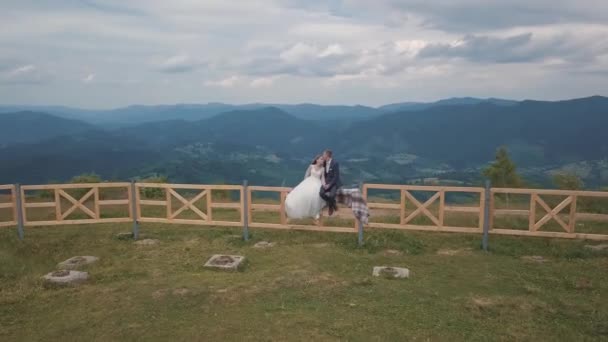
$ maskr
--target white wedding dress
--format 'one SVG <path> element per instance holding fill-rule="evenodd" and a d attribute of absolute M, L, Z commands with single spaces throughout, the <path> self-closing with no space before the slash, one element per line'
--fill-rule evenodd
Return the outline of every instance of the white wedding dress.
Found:
<path fill-rule="evenodd" d="M 324 172 L 323 167 L 318 168 L 311 165 L 306 173 L 306 178 L 287 195 L 285 202 L 285 208 L 287 216 L 292 219 L 314 218 L 318 218 L 321 211 L 325 205 L 325 201 L 320 197 L 319 193 L 323 184 Z"/>

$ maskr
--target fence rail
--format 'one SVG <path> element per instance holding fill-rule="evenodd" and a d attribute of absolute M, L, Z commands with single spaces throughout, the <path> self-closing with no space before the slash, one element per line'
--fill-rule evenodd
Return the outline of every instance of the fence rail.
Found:
<path fill-rule="evenodd" d="M 292 222 L 286 217 L 285 200 L 291 188 L 261 186 L 144 183 L 90 183 L 86 184 L 14 185 L 0 185 L 0 201 L 0 227 L 11 226 L 45 226 L 52 225 L 125 222 L 145 222 L 283 229 L 291 229 L 356 233 L 359 222 L 355 219 L 353 225 L 345 226 L 335 225 L 336 220 L 327 221 L 322 218 L 314 224 Z M 581 207 L 590 200 L 608 200 L 608 192 L 531 189 L 493 188 L 488 190 L 478 187 L 424 186 L 380 184 L 363 184 L 362 191 L 373 218 L 389 212 L 398 217 L 396 221 L 385 222 L 371 221 L 366 228 L 472 233 L 482 233 L 487 213 L 490 234 L 608 240 L 608 214 L 581 211 Z M 496 221 L 506 217 L 512 217 L 527 221 L 526 228 L 502 227 Z M 606 222 L 600 233 L 579 230 L 579 221 Z M 520 196 L 517 208 L 499 208 L 497 204 L 509 196 Z M 370 191 L 393 192 L 398 201 L 386 201 L 369 195 Z M 261 201 L 254 196 L 263 193 L 278 194 L 279 201 Z M 471 219 L 460 224 L 449 223 L 450 217 L 467 214 Z M 469 199 L 466 203 L 450 203 L 448 199 L 457 193 Z M 263 213 L 272 213 L 274 222 L 260 222 L 255 217 Z M 339 218 L 354 219 L 347 210 L 340 210 Z M 216 197 L 227 192 L 237 196 Z M 37 210 L 46 210 L 46 215 L 36 214 Z M 112 208 L 113 216 L 105 212 L 106 208 Z M 226 215 L 231 210 L 239 215 Z M 489 201 L 485 201 L 488 192 Z"/>

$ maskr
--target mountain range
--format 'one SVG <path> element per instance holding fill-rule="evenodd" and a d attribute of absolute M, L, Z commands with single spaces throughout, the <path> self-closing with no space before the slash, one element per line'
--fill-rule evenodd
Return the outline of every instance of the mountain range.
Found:
<path fill-rule="evenodd" d="M 324 148 L 331 147 L 342 162 L 346 183 L 364 181 L 399 183 L 421 178 L 438 178 L 454 182 L 473 183 L 480 181 L 480 170 L 491 160 L 498 146 L 506 145 L 520 170 L 531 182 L 548 183 L 550 172 L 565 168 L 579 173 L 590 188 L 608 184 L 608 142 L 604 137 L 608 122 L 608 97 L 595 96 L 586 98 L 556 102 L 463 98 L 444 100 L 432 103 L 399 103 L 376 108 L 360 106 L 286 105 L 251 104 L 242 106 L 219 104 L 161 106 L 135 106 L 105 111 L 81 110 L 59 107 L 1 106 L 0 120 L 0 183 L 42 183 L 66 180 L 79 173 L 96 172 L 106 179 L 124 179 L 155 174 L 166 174 L 172 182 L 205 183 L 238 183 L 247 178 L 252 184 L 291 185 L 297 183 L 312 158 Z"/>

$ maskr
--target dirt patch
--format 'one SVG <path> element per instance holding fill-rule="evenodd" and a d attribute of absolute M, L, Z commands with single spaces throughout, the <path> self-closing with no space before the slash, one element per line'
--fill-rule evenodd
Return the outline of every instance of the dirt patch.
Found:
<path fill-rule="evenodd" d="M 539 256 L 536 255 L 532 256 L 522 256 L 521 259 L 525 261 L 540 263 L 544 263 L 549 261 L 549 260 L 542 256 Z"/>
<path fill-rule="evenodd" d="M 446 256 L 454 256 L 469 255 L 473 252 L 471 248 L 466 248 L 464 249 L 441 249 L 436 252 L 437 255 Z"/>
<path fill-rule="evenodd" d="M 581 278 L 577 280 L 575 284 L 575 288 L 581 290 L 592 289 L 593 287 L 592 281 L 590 279 L 586 278 Z"/>
<path fill-rule="evenodd" d="M 154 239 L 142 239 L 144 240 L 139 240 L 135 242 L 134 243 L 139 246 L 149 246 L 156 245 L 160 243 L 160 240 Z"/>
<path fill-rule="evenodd" d="M 177 288 L 179 289 L 174 289 L 172 293 L 175 295 L 182 296 L 184 296 L 190 293 L 191 291 L 189 289 L 185 288 Z"/>
<path fill-rule="evenodd" d="M 475 307 L 482 308 L 487 308 L 492 307 L 498 305 L 499 301 L 497 299 L 486 297 L 474 297 L 473 299 L 472 297 L 472 302 Z"/>
<path fill-rule="evenodd" d="M 403 255 L 403 252 L 402 252 L 398 250 L 390 249 L 388 249 L 382 252 L 386 256 L 398 256 Z"/>

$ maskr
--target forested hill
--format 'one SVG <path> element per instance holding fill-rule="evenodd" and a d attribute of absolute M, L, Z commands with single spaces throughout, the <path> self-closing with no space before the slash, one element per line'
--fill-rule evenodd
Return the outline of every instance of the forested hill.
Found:
<path fill-rule="evenodd" d="M 596 96 L 587 98 L 557 102 L 535 101 L 510 102 L 474 101 L 470 103 L 432 106 L 421 110 L 406 110 L 375 115 L 355 120 L 307 120 L 275 107 L 264 107 L 247 110 L 232 110 L 199 120 L 165 120 L 112 129 L 44 113 L 26 112 L 0 114 L 2 137 L 0 152 L 0 183 L 27 182 L 46 182 L 50 180 L 63 180 L 81 172 L 96 172 L 107 178 L 127 178 L 155 173 L 165 174 L 175 181 L 192 182 L 238 182 L 246 178 L 256 183 L 275 184 L 292 184 L 298 180 L 310 159 L 324 148 L 331 147 L 344 165 L 344 176 L 347 181 L 368 181 L 401 182 L 420 177 L 436 177 L 470 181 L 479 176 L 480 169 L 493 158 L 495 150 L 502 145 L 507 146 L 514 160 L 524 173 L 541 182 L 551 171 L 564 167 L 581 169 L 588 184 L 601 184 L 608 179 L 608 141 L 605 136 L 608 125 L 608 98 Z"/>

